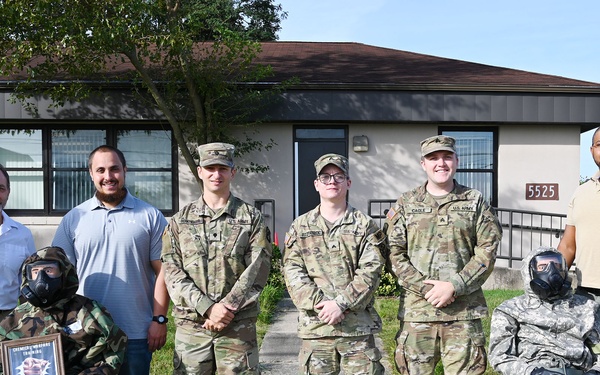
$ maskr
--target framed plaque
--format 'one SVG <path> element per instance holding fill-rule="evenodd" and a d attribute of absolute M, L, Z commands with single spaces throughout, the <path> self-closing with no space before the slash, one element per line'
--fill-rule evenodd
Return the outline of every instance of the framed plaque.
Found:
<path fill-rule="evenodd" d="M 23 374 L 32 375 L 65 375 L 62 348 L 60 334 L 52 334 L 43 336 L 4 341 L 0 343 L 1 355 L 3 366 L 3 371 L 5 375 L 19 375 Z"/>

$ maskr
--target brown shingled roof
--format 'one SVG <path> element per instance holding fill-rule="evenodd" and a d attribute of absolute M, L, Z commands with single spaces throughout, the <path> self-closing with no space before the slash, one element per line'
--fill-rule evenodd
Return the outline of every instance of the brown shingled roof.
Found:
<path fill-rule="evenodd" d="M 275 75 L 265 80 L 271 82 L 280 82 L 294 77 L 298 78 L 301 84 L 322 86 L 401 86 L 414 85 L 468 88 L 488 87 L 529 88 L 585 88 L 600 89 L 600 83 L 589 82 L 561 77 L 481 64 L 350 42 L 278 42 L 262 42 L 262 51 L 255 62 L 265 65 L 271 65 Z M 114 76 L 125 77 L 133 70 L 132 64 L 127 61 L 118 63 L 107 71 L 98 74 L 106 77 Z M 10 77 L 0 77 L 0 81 L 17 80 L 27 74 L 23 71 Z M 56 76 L 56 80 L 67 78 Z M 36 59 L 31 62 L 35 65 Z"/>
<path fill-rule="evenodd" d="M 476 85 L 539 86 L 599 87 L 600 84 L 561 77 L 475 63 L 350 42 L 266 42 L 257 61 L 263 64 L 270 64 L 276 73 L 275 82 L 297 76 L 303 84 L 360 84 L 383 85 L 412 85 L 416 84 L 435 85 Z"/>

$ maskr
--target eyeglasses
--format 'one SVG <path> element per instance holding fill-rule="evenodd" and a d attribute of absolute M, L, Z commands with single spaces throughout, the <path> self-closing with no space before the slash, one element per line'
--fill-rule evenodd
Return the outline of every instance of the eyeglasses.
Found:
<path fill-rule="evenodd" d="M 319 174 L 318 179 L 321 183 L 326 184 L 330 183 L 330 182 L 333 177 L 333 181 L 338 184 L 344 182 L 347 178 L 347 176 L 343 174 L 340 173 L 336 174 Z"/>

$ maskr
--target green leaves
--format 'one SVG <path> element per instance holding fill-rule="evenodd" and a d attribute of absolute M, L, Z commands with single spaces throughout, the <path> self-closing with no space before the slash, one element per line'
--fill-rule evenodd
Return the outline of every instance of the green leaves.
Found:
<path fill-rule="evenodd" d="M 88 97 L 108 84 L 120 83 L 130 85 L 132 91 L 139 93 L 139 100 L 152 102 L 167 118 L 191 171 L 195 175 L 195 164 L 189 145 L 229 139 L 233 126 L 249 126 L 257 120 L 251 120 L 251 114 L 261 107 L 271 95 L 270 90 L 255 91 L 247 84 L 260 81 L 271 74 L 270 68 L 253 64 L 260 49 L 259 41 L 274 40 L 281 21 L 288 15 L 271 0 L 22 0 L 0 0 L 0 14 L 4 15 L 0 28 L 0 74 L 16 81 L 14 97 L 24 102 L 33 95 L 43 95 L 52 99 L 56 107 L 70 100 L 78 101 Z M 259 146 L 248 138 L 237 141 L 241 146 L 247 142 L 250 147 L 240 149 L 255 150 Z M 250 165 L 251 170 L 261 170 L 260 166 Z"/>

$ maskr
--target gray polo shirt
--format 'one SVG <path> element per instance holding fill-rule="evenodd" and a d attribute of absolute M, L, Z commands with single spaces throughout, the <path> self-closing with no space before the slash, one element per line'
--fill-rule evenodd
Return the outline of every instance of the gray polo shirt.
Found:
<path fill-rule="evenodd" d="M 106 307 L 119 327 L 124 330 L 130 339 L 145 339 L 153 314 L 153 298 L 155 275 L 150 262 L 154 260 L 160 260 L 162 244 L 161 237 L 167 221 L 158 209 L 128 193 L 126 197 L 117 207 L 111 209 L 105 208 L 95 196 L 68 212 L 61 221 L 51 245 L 63 248 L 72 263 L 76 265 L 80 283 L 77 293 L 98 301 Z"/>

